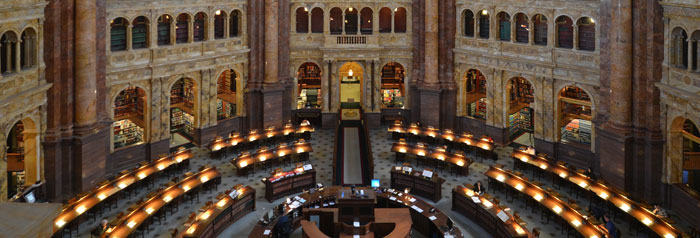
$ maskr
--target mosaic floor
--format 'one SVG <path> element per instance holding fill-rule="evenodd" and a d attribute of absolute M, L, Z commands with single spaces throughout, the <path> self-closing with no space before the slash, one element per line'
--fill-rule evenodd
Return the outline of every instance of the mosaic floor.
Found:
<path fill-rule="evenodd" d="M 173 229 L 182 230 L 188 214 L 195 211 L 208 201 L 213 200 L 215 196 L 239 183 L 253 187 L 257 190 L 256 206 L 257 210 L 238 221 L 226 230 L 220 237 L 246 237 L 260 218 L 268 209 L 282 201 L 281 199 L 271 204 L 264 199 L 264 184 L 259 180 L 266 175 L 263 171 L 257 173 L 254 178 L 244 178 L 236 176 L 234 167 L 229 162 L 230 158 L 220 159 L 210 159 L 207 149 L 193 148 L 195 158 L 191 160 L 193 170 L 201 166 L 208 164 L 216 166 L 222 174 L 222 183 L 216 192 L 201 194 L 199 202 L 190 203 L 184 202 L 175 214 L 167 216 L 166 221 L 161 225 L 152 225 L 145 237 L 170 237 Z M 497 163 L 504 164 L 506 168 L 513 168 L 513 161 L 507 157 L 513 149 L 509 147 L 498 147 L 494 150 L 499 154 L 499 161 L 478 159 L 470 168 L 470 175 L 465 177 L 459 177 L 446 174 L 439 175 L 447 180 L 443 185 L 443 199 L 437 203 L 429 202 L 442 211 L 448 214 L 467 237 L 490 237 L 487 232 L 465 217 L 461 215 L 451 211 L 451 189 L 458 185 L 466 183 L 472 184 L 479 180 L 486 182 L 486 178 L 483 174 L 490 165 Z M 311 154 L 310 161 L 317 170 L 317 181 L 326 185 L 331 185 L 334 131 L 330 130 L 317 130 L 312 136 L 311 144 L 314 150 Z M 389 169 L 394 165 L 393 154 L 389 151 L 392 143 L 389 133 L 385 129 L 370 131 L 370 135 L 375 163 L 374 179 L 380 179 L 383 186 L 388 187 L 390 180 Z M 501 203 L 520 213 L 522 218 L 528 223 L 527 228 L 531 230 L 536 227 L 540 228 L 543 232 L 540 237 L 565 237 L 557 223 L 542 224 L 539 212 L 534 213 L 529 209 L 525 209 L 523 202 L 517 201 L 511 202 L 505 201 L 505 194 L 501 192 L 489 192 L 501 200 Z M 106 213 L 104 217 L 110 220 L 114 218 L 118 212 L 123 211 L 150 191 L 144 189 L 130 199 L 120 200 L 118 208 Z M 80 237 L 89 237 L 89 230 L 97 226 L 97 220 L 82 223 Z M 623 233 L 623 237 L 635 237 L 623 221 L 619 220 L 615 222 Z M 557 189 L 559 193 L 568 197 L 572 197 L 567 189 Z M 155 184 L 165 184 L 169 179 L 161 177 Z M 301 233 L 297 230 L 292 237 L 301 237 Z M 550 187 L 549 181 L 539 181 Z M 531 178 L 532 174 L 527 172 L 525 176 Z M 578 203 L 588 205 L 587 200 Z"/>

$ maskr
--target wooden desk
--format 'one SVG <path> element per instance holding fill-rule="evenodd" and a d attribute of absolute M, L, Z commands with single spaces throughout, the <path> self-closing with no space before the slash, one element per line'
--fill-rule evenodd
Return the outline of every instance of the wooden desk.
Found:
<path fill-rule="evenodd" d="M 275 148 L 266 150 L 260 150 L 253 154 L 244 154 L 230 161 L 237 169 L 237 176 L 245 176 L 245 169 L 250 169 L 251 165 L 269 160 L 277 160 L 286 156 L 299 156 L 304 158 L 303 160 L 308 159 L 309 153 L 313 151 L 310 142 L 297 142 L 290 146 L 285 145 L 281 145 Z"/>
<path fill-rule="evenodd" d="M 219 183 L 221 174 L 217 171 L 215 167 L 208 167 L 195 174 L 187 177 L 179 182 L 164 189 L 155 194 L 144 202 L 137 205 L 135 209 L 128 214 L 110 223 L 114 225 L 109 228 L 103 237 L 117 238 L 120 237 L 128 237 L 135 231 L 153 214 L 170 202 L 175 200 L 189 191 L 207 183 Z"/>
<path fill-rule="evenodd" d="M 290 171 L 279 173 L 267 178 L 263 178 L 262 180 L 265 185 L 265 198 L 270 202 L 271 202 L 285 196 L 301 192 L 308 189 L 316 187 L 316 173 L 315 168 L 304 172 L 303 168 L 297 168 L 297 169 Z"/>
<path fill-rule="evenodd" d="M 595 225 L 567 203 L 563 201 L 549 192 L 530 182 L 526 179 L 497 167 L 490 166 L 489 170 L 484 173 L 489 179 L 489 184 L 493 181 L 505 184 L 520 192 L 536 201 L 542 206 L 557 215 L 569 224 L 573 228 L 579 232 L 584 237 L 607 237 L 609 234 L 602 225 Z"/>
<path fill-rule="evenodd" d="M 403 170 L 403 167 L 399 166 L 395 166 L 390 170 L 391 178 L 391 188 L 403 191 L 406 187 L 411 189 L 410 193 L 427 198 L 437 203 L 442 197 L 442 185 L 445 181 L 444 179 L 439 177 L 435 172 L 430 179 L 422 176 L 423 171 L 412 170 L 411 174 Z"/>
<path fill-rule="evenodd" d="M 492 151 L 495 147 L 492 139 L 487 136 L 483 136 L 480 138 L 476 138 L 471 134 L 466 132 L 459 135 L 448 129 L 440 130 L 433 128 L 423 128 L 412 125 L 405 127 L 399 124 L 393 124 L 387 131 L 392 132 L 394 141 L 400 138 L 404 138 L 411 137 L 426 143 L 431 144 L 442 141 L 442 143 L 455 148 L 463 147 L 464 145 L 481 149 L 487 151 Z M 430 138 L 433 140 L 425 140 Z"/>
<path fill-rule="evenodd" d="M 79 218 L 98 205 L 105 200 L 109 199 L 119 192 L 124 190 L 134 184 L 147 179 L 156 174 L 169 169 L 173 165 L 184 163 L 188 163 L 193 154 L 189 149 L 176 152 L 166 157 L 161 158 L 150 163 L 139 167 L 127 173 L 122 174 L 115 179 L 106 181 L 83 196 L 63 206 L 61 213 L 54 219 L 54 233 L 58 233 L 68 224 L 75 222 L 79 222 Z"/>
<path fill-rule="evenodd" d="M 474 162 L 463 154 L 451 153 L 447 152 L 443 150 L 435 149 L 435 150 L 427 148 L 428 147 L 417 145 L 413 145 L 406 143 L 399 142 L 394 142 L 391 151 L 395 152 L 395 156 L 399 157 L 403 157 L 408 154 L 418 157 L 423 157 L 432 159 L 436 161 L 441 161 L 449 163 L 455 165 L 460 174 L 465 176 L 469 174 L 469 166 Z"/>
<path fill-rule="evenodd" d="M 412 223 L 410 218 L 411 214 L 408 208 L 375 208 L 374 211 L 375 216 L 374 221 L 356 229 L 368 229 L 369 231 L 365 233 L 361 232 L 359 236 L 361 238 L 383 237 L 386 238 L 406 238 L 410 237 Z M 307 220 L 301 220 L 302 235 L 309 238 L 328 237 L 316 224 Z M 338 226 L 345 227 L 349 225 L 344 224 L 340 224 L 336 227 L 335 233 L 340 233 L 338 237 L 343 238 L 351 238 L 355 237 L 354 235 L 341 232 L 344 228 L 339 228 Z M 326 209 L 312 209 L 315 210 L 322 210 L 330 212 L 329 210 L 338 210 L 325 208 Z M 308 209 L 304 209 L 305 215 Z"/>
<path fill-rule="evenodd" d="M 304 132 L 309 131 L 309 126 L 303 126 L 295 127 L 288 123 L 282 128 L 278 128 L 270 127 L 261 132 L 257 130 L 251 130 L 248 134 L 244 135 L 237 133 L 233 133 L 227 138 L 222 138 L 218 137 L 211 141 L 207 147 L 211 150 L 210 154 L 213 159 L 220 156 L 224 153 L 230 151 L 234 151 L 238 149 L 251 149 L 248 147 L 258 145 L 260 140 L 277 141 L 290 141 L 294 139 L 296 135 L 299 135 Z"/>
<path fill-rule="evenodd" d="M 517 223 L 512 215 L 498 206 L 496 206 L 488 199 L 484 196 L 476 194 L 472 189 L 462 186 L 457 186 L 452 191 L 452 210 L 457 212 L 469 218 L 486 230 L 493 236 L 497 238 L 512 238 L 531 237 L 532 235 L 528 230 Z M 505 222 L 497 215 L 502 212 L 508 218 Z M 473 200 L 478 200 L 478 203 Z"/>
<path fill-rule="evenodd" d="M 191 220 L 187 222 L 178 237 L 181 238 L 199 237 L 204 238 L 215 238 L 232 224 L 241 218 L 255 210 L 255 198 L 256 190 L 249 186 L 244 187 L 239 184 L 232 189 L 218 195 L 215 202 L 208 206 L 207 205 L 199 210 L 200 212 L 195 216 L 195 220 Z M 228 196 L 233 191 L 237 191 L 239 194 L 234 197 Z"/>
<path fill-rule="evenodd" d="M 608 186 L 600 181 L 594 181 L 589 177 L 577 171 L 573 171 L 563 164 L 554 163 L 541 156 L 535 156 L 519 150 L 514 150 L 510 157 L 514 159 L 516 164 L 525 164 L 533 166 L 541 170 L 551 173 L 554 178 L 558 177 L 568 181 L 577 187 L 596 195 L 598 197 L 612 204 L 661 237 L 677 237 L 682 233 L 666 221 L 657 217 L 643 205 L 628 198 L 623 192 Z"/>

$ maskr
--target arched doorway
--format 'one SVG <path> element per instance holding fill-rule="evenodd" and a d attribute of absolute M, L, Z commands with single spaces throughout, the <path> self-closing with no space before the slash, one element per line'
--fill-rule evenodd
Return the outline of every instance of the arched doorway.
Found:
<path fill-rule="evenodd" d="M 40 140 L 37 128 L 33 120 L 26 118 L 16 123 L 7 134 L 7 139 L 6 143 L 7 149 L 6 157 L 7 165 L 7 183 L 8 199 L 12 197 L 19 192 L 26 186 L 30 185 L 42 180 L 41 169 L 41 153 L 39 143 Z"/>
<path fill-rule="evenodd" d="M 197 92 L 194 80 L 187 78 L 181 78 L 174 83 L 171 87 L 170 94 L 170 121 L 171 147 L 176 147 L 190 143 L 194 140 L 194 131 L 196 127 L 197 109 Z"/>
<path fill-rule="evenodd" d="M 340 103 L 341 108 L 356 109 L 361 108 L 362 102 L 362 91 L 363 73 L 363 69 L 359 63 L 353 62 L 347 62 L 341 66 L 339 71 L 340 91 Z"/>
<path fill-rule="evenodd" d="M 316 64 L 312 62 L 306 62 L 300 66 L 297 72 L 297 109 L 306 108 L 313 108 L 315 109 L 322 108 L 321 79 L 321 71 L 320 67 Z"/>
<path fill-rule="evenodd" d="M 405 88 L 405 71 L 404 67 L 400 64 L 395 62 L 390 62 L 383 66 L 381 73 L 381 92 L 382 108 L 403 108 L 406 93 Z"/>
<path fill-rule="evenodd" d="M 700 131 L 695 123 L 687 119 L 683 122 L 681 130 L 682 138 L 682 156 L 683 160 L 682 168 L 681 183 L 696 191 L 700 192 Z"/>
<path fill-rule="evenodd" d="M 117 149 L 143 143 L 146 138 L 144 132 L 147 124 L 145 118 L 147 103 L 146 94 L 144 90 L 138 87 L 128 87 L 120 92 L 114 100 L 114 122 L 112 127 L 113 131 L 113 148 Z"/>
<path fill-rule="evenodd" d="M 484 75 L 478 70 L 474 69 L 470 69 L 465 76 L 465 85 L 464 89 L 465 95 L 465 103 L 466 115 L 473 118 L 482 120 L 486 120 L 486 109 L 487 105 L 486 94 L 486 79 Z"/>
<path fill-rule="evenodd" d="M 217 120 L 222 120 L 234 117 L 239 115 L 240 105 L 238 102 L 240 97 L 239 92 L 243 92 L 242 91 L 241 81 L 236 72 L 232 69 L 228 69 L 221 73 L 218 78 L 217 83 Z"/>
<path fill-rule="evenodd" d="M 507 92 L 506 96 L 508 100 L 507 126 L 509 131 L 509 141 L 524 145 L 534 146 L 534 140 L 533 136 L 534 130 L 534 110 L 532 105 L 534 102 L 534 89 L 531 83 L 523 77 L 515 77 L 510 80 L 507 86 Z"/>
<path fill-rule="evenodd" d="M 591 147 L 591 140 L 593 131 L 592 116 L 592 104 L 590 96 L 583 90 L 575 86 L 567 86 L 562 89 L 559 94 L 559 113 L 558 120 L 560 140 L 562 142 L 576 143 Z"/>

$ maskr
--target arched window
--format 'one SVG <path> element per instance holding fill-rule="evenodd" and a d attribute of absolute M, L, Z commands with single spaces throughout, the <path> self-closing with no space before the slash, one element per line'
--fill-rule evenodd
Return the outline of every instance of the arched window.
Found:
<path fill-rule="evenodd" d="M 12 32 L 13 31 L 9 31 L 4 33 L 0 39 L 0 71 L 2 74 L 6 74 L 14 72 L 17 70 L 16 53 L 17 55 L 16 49 L 16 45 L 18 40 L 16 33 Z"/>
<path fill-rule="evenodd" d="M 671 64 L 676 67 L 683 68 L 687 68 L 688 64 L 688 36 L 685 30 L 679 27 L 673 30 L 672 35 L 672 41 L 671 60 Z"/>
<path fill-rule="evenodd" d="M 237 115 L 238 93 L 239 81 L 236 72 L 231 69 L 223 72 L 219 77 L 217 81 L 217 119 L 221 120 L 233 117 Z"/>
<path fill-rule="evenodd" d="M 463 14 L 464 20 L 463 19 L 464 29 L 464 36 L 470 37 L 474 37 L 475 29 L 475 24 L 474 13 L 470 10 L 466 9 Z"/>
<path fill-rule="evenodd" d="M 329 20 L 330 26 L 330 34 L 342 34 L 343 26 L 343 13 L 341 9 L 336 7 L 331 9 L 330 14 Z"/>
<path fill-rule="evenodd" d="M 193 39 L 195 42 L 199 41 L 203 41 L 206 39 L 207 17 L 205 13 L 201 12 L 200 12 L 195 15 L 193 27 Z"/>
<path fill-rule="evenodd" d="M 379 32 L 382 33 L 390 33 L 392 30 L 392 14 L 391 9 L 387 7 L 384 7 L 380 9 L 379 14 Z"/>
<path fill-rule="evenodd" d="M 487 105 L 486 96 L 486 79 L 484 75 L 478 70 L 474 69 L 470 69 L 465 76 L 465 92 L 466 114 L 471 117 L 482 120 L 486 120 L 486 109 Z"/>
<path fill-rule="evenodd" d="M 526 15 L 522 13 L 518 13 L 515 17 L 515 31 L 516 29 L 515 36 L 515 41 L 519 43 L 529 43 L 529 23 L 528 19 Z"/>
<path fill-rule="evenodd" d="M 312 33 L 323 33 L 324 31 L 324 13 L 322 8 L 317 7 L 313 9 L 312 8 L 311 17 L 311 29 Z"/>
<path fill-rule="evenodd" d="M 144 90 L 138 87 L 128 87 L 120 92 L 115 99 L 114 104 L 114 121 L 113 125 L 114 135 L 114 147 L 115 149 L 144 142 L 144 130 L 146 125 L 144 120 L 146 111 L 145 106 L 147 105 L 146 100 L 146 95 Z"/>
<path fill-rule="evenodd" d="M 241 14 L 239 10 L 235 10 L 230 13 L 229 31 L 229 37 L 236 37 L 240 36 L 240 32 L 241 26 L 240 27 L 241 21 Z"/>
<path fill-rule="evenodd" d="M 364 7 L 360 12 L 361 16 L 361 20 L 360 28 L 361 34 L 363 34 L 367 35 L 372 34 L 373 30 L 373 10 L 368 7 Z"/>
<path fill-rule="evenodd" d="M 140 16 L 133 20 L 132 35 L 132 48 L 137 49 L 148 48 L 148 38 L 149 40 L 148 26 L 149 22 L 147 18 L 143 16 Z"/>
<path fill-rule="evenodd" d="M 547 23 L 547 19 L 544 15 L 540 14 L 538 14 L 533 17 L 534 25 L 534 44 L 537 45 L 541 45 L 546 46 L 547 44 L 547 34 L 548 28 Z"/>
<path fill-rule="evenodd" d="M 170 45 L 171 43 L 171 25 L 172 17 L 168 15 L 163 15 L 158 18 L 157 34 L 158 44 L 159 45 Z"/>
<path fill-rule="evenodd" d="M 557 30 L 557 47 L 570 49 L 573 48 L 573 23 L 570 17 L 565 16 L 561 16 L 556 20 Z"/>
<path fill-rule="evenodd" d="M 580 50 L 591 51 L 595 50 L 596 37 L 595 32 L 595 22 L 592 18 L 584 17 L 580 19 L 577 24 L 578 26 L 578 36 L 579 40 L 578 42 L 579 46 L 578 46 Z"/>
<path fill-rule="evenodd" d="M 406 20 L 407 22 L 407 12 L 405 8 L 401 7 L 395 9 L 394 22 L 394 32 L 397 33 L 405 33 L 406 31 L 407 26 Z"/>
<path fill-rule="evenodd" d="M 179 15 L 178 15 L 176 23 L 176 43 L 187 43 L 188 41 L 189 27 L 189 17 L 187 14 L 183 13 Z"/>
<path fill-rule="evenodd" d="M 311 62 L 306 62 L 299 67 L 297 74 L 298 83 L 297 86 L 298 90 L 297 95 L 297 109 L 306 108 L 322 108 L 321 79 L 321 71 L 320 67 L 316 64 Z"/>
<path fill-rule="evenodd" d="M 225 23 L 227 19 L 226 12 L 220 10 L 216 10 L 218 11 L 215 11 L 214 26 L 214 35 L 215 39 L 221 39 L 225 38 Z"/>
<path fill-rule="evenodd" d="M 345 25 L 345 34 L 357 34 L 358 28 L 358 10 L 354 8 L 350 7 L 345 12 L 345 17 L 344 21 Z"/>
<path fill-rule="evenodd" d="M 296 33 L 308 33 L 309 29 L 309 20 L 308 9 L 305 7 L 299 7 L 296 11 Z"/>
<path fill-rule="evenodd" d="M 20 44 L 20 64 L 23 69 L 27 68 L 31 68 L 37 64 L 36 56 L 37 52 L 36 53 L 37 46 L 36 35 L 36 31 L 32 28 L 26 28 L 22 34 L 21 38 L 22 40 Z"/>
<path fill-rule="evenodd" d="M 510 41 L 511 39 L 511 29 L 510 16 L 508 13 L 504 12 L 500 12 L 497 16 L 499 31 L 498 29 L 499 40 L 504 41 Z"/>
<path fill-rule="evenodd" d="M 534 103 L 534 97 L 535 93 L 532 84 L 527 79 L 520 77 L 514 77 L 509 82 L 507 86 L 508 108 L 508 128 L 510 141 L 513 141 L 522 136 L 526 136 L 528 142 L 533 140 L 534 126 L 534 110 L 531 104 Z"/>
<path fill-rule="evenodd" d="M 387 108 L 402 108 L 404 104 L 405 94 L 405 71 L 404 67 L 400 64 L 395 62 L 389 62 L 382 68 L 381 75 L 381 87 L 382 107 Z"/>
<path fill-rule="evenodd" d="M 490 21 L 489 17 L 488 12 L 487 10 L 482 10 L 479 14 L 479 37 L 483 39 L 487 39 L 489 38 L 490 30 Z"/>
<path fill-rule="evenodd" d="M 700 191 L 700 169 L 698 165 L 698 160 L 700 160 L 700 132 L 695 124 L 690 120 L 686 119 L 683 124 L 681 132 L 683 138 L 682 141 L 682 149 L 683 159 L 681 183 L 696 191 Z"/>
<path fill-rule="evenodd" d="M 127 38 L 127 31 L 128 21 L 124 18 L 119 17 L 111 21 L 110 34 L 110 46 L 111 51 L 121 51 L 126 50 Z"/>
<path fill-rule="evenodd" d="M 580 144 L 589 145 L 591 144 L 592 126 L 592 106 L 590 97 L 583 89 L 573 86 L 569 86 L 562 89 L 559 96 L 559 122 L 561 141 L 580 143 Z"/>

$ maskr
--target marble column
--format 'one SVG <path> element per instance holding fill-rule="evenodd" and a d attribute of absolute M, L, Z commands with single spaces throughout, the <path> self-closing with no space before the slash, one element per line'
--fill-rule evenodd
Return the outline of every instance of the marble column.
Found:
<path fill-rule="evenodd" d="M 169 45 L 174 45 L 176 42 L 176 35 L 177 25 L 176 27 L 177 18 L 173 18 L 170 22 L 170 40 Z"/>
<path fill-rule="evenodd" d="M 428 87 L 436 87 L 438 83 L 438 45 L 439 41 L 438 36 L 438 0 L 425 0 L 425 75 L 424 84 Z"/>
<path fill-rule="evenodd" d="M 96 25 L 96 2 L 92 0 L 77 0 L 75 4 L 75 87 L 75 121 L 78 126 L 88 126 L 94 124 L 97 119 L 96 107 L 97 95 L 96 80 L 97 72 Z"/>
<path fill-rule="evenodd" d="M 573 44 L 572 48 L 573 50 L 577 50 L 580 49 L 579 46 L 579 30 L 578 25 L 574 24 L 573 27 Z"/>
<path fill-rule="evenodd" d="M 528 44 L 530 45 L 534 45 L 535 31 L 535 29 L 534 18 L 529 20 L 529 29 L 528 36 L 529 34 Z"/>
<path fill-rule="evenodd" d="M 16 42 L 14 46 L 15 48 L 15 68 L 15 72 L 20 72 L 21 70 L 21 48 L 21 39 L 18 38 L 15 42 Z M 690 53 L 689 55 L 691 55 Z"/>
<path fill-rule="evenodd" d="M 692 45 L 694 41 L 689 38 L 688 37 L 687 44 L 688 44 L 687 51 L 688 51 L 687 56 L 687 69 L 690 73 L 692 71 L 693 63 L 692 58 L 693 60 L 693 49 Z"/>
<path fill-rule="evenodd" d="M 132 50 L 132 41 L 133 27 L 133 23 L 132 23 L 127 26 L 126 43 L 126 50 L 128 51 Z"/>
<path fill-rule="evenodd" d="M 613 0 L 611 3 L 612 9 L 610 10 L 611 16 L 610 31 L 610 52 L 617 52 L 610 56 L 610 61 L 615 63 L 611 65 L 610 79 L 611 97 L 610 119 L 613 125 L 619 128 L 630 127 L 632 122 L 632 57 L 633 57 L 632 50 L 633 45 L 632 38 L 632 5 L 631 0 Z"/>
<path fill-rule="evenodd" d="M 265 47 L 264 51 L 265 65 L 265 72 L 264 83 L 266 87 L 278 84 L 279 79 L 278 74 L 278 30 L 278 4 L 277 0 L 265 0 L 265 36 Z"/>

